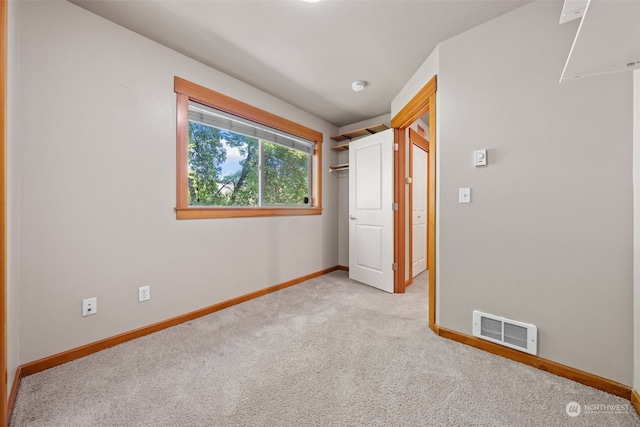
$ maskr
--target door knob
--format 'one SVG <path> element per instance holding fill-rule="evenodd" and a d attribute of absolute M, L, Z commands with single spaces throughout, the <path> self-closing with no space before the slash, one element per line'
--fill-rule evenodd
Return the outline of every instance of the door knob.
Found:
<path fill-rule="evenodd" d="M 350 220 L 357 220 L 357 218 L 352 215 L 349 216 Z"/>

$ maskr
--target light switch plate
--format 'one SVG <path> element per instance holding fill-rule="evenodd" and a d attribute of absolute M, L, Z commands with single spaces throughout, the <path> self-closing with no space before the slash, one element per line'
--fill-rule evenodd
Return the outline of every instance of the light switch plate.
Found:
<path fill-rule="evenodd" d="M 474 164 L 476 167 L 481 166 L 486 166 L 487 164 L 487 150 L 485 149 L 474 150 Z"/>
<path fill-rule="evenodd" d="M 471 203 L 471 200 L 470 193 L 471 195 L 470 188 L 459 188 L 459 203 Z"/>

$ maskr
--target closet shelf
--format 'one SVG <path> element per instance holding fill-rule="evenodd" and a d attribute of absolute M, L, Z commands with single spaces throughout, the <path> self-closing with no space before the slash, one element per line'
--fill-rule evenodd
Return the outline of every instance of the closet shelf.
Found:
<path fill-rule="evenodd" d="M 350 141 L 356 138 L 362 137 L 377 133 L 389 128 L 384 124 L 379 124 L 370 127 L 353 130 L 352 131 L 333 136 L 331 136 L 331 139 L 338 142 L 345 141 Z M 332 148 L 336 149 L 340 146 L 338 146 Z M 341 149 L 337 151 L 342 151 Z"/>
<path fill-rule="evenodd" d="M 341 152 L 349 149 L 349 143 L 344 143 L 346 144 L 342 144 L 331 147 L 333 150 Z"/>
<path fill-rule="evenodd" d="M 329 166 L 331 172 L 346 171 L 348 171 L 349 167 L 349 164 L 347 163 L 343 164 L 338 164 Z"/>
<path fill-rule="evenodd" d="M 341 152 L 348 150 L 350 142 L 355 139 L 371 135 L 389 129 L 385 124 L 379 124 L 368 127 L 354 130 L 330 137 L 333 141 L 344 142 L 330 148 L 336 151 Z M 330 172 L 348 171 L 349 167 L 348 162 L 344 164 L 330 165 Z"/>

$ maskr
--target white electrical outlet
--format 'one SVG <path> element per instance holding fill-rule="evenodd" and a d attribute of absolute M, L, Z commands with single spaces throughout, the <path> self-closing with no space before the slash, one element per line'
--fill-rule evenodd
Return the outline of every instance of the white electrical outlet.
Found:
<path fill-rule="evenodd" d="M 94 297 L 92 298 L 84 299 L 82 302 L 82 316 L 88 316 L 97 313 L 97 299 L 98 298 Z"/>
<path fill-rule="evenodd" d="M 139 292 L 138 296 L 139 302 L 141 302 L 146 301 L 150 299 L 150 286 L 142 286 L 144 287 L 139 287 Z"/>

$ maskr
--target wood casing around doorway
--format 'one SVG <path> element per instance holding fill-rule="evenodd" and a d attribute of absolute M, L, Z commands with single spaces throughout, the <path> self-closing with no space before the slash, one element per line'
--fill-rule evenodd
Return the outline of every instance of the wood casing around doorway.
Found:
<path fill-rule="evenodd" d="M 394 177 L 395 187 L 395 199 L 398 204 L 398 209 L 395 215 L 395 259 L 398 266 L 395 283 L 396 292 L 404 292 L 405 288 L 407 254 L 405 245 L 407 229 L 406 218 L 407 203 L 405 187 L 405 180 L 407 176 L 406 129 L 414 122 L 425 113 L 429 112 L 429 126 L 428 203 L 428 218 L 427 267 L 429 271 L 429 326 L 434 331 L 436 327 L 436 309 L 435 305 L 436 289 L 436 250 L 435 246 L 436 228 L 436 146 L 436 104 L 437 76 L 434 76 L 400 111 L 391 121 L 391 127 L 395 129 L 395 142 L 399 145 L 395 157 L 395 173 Z"/>

